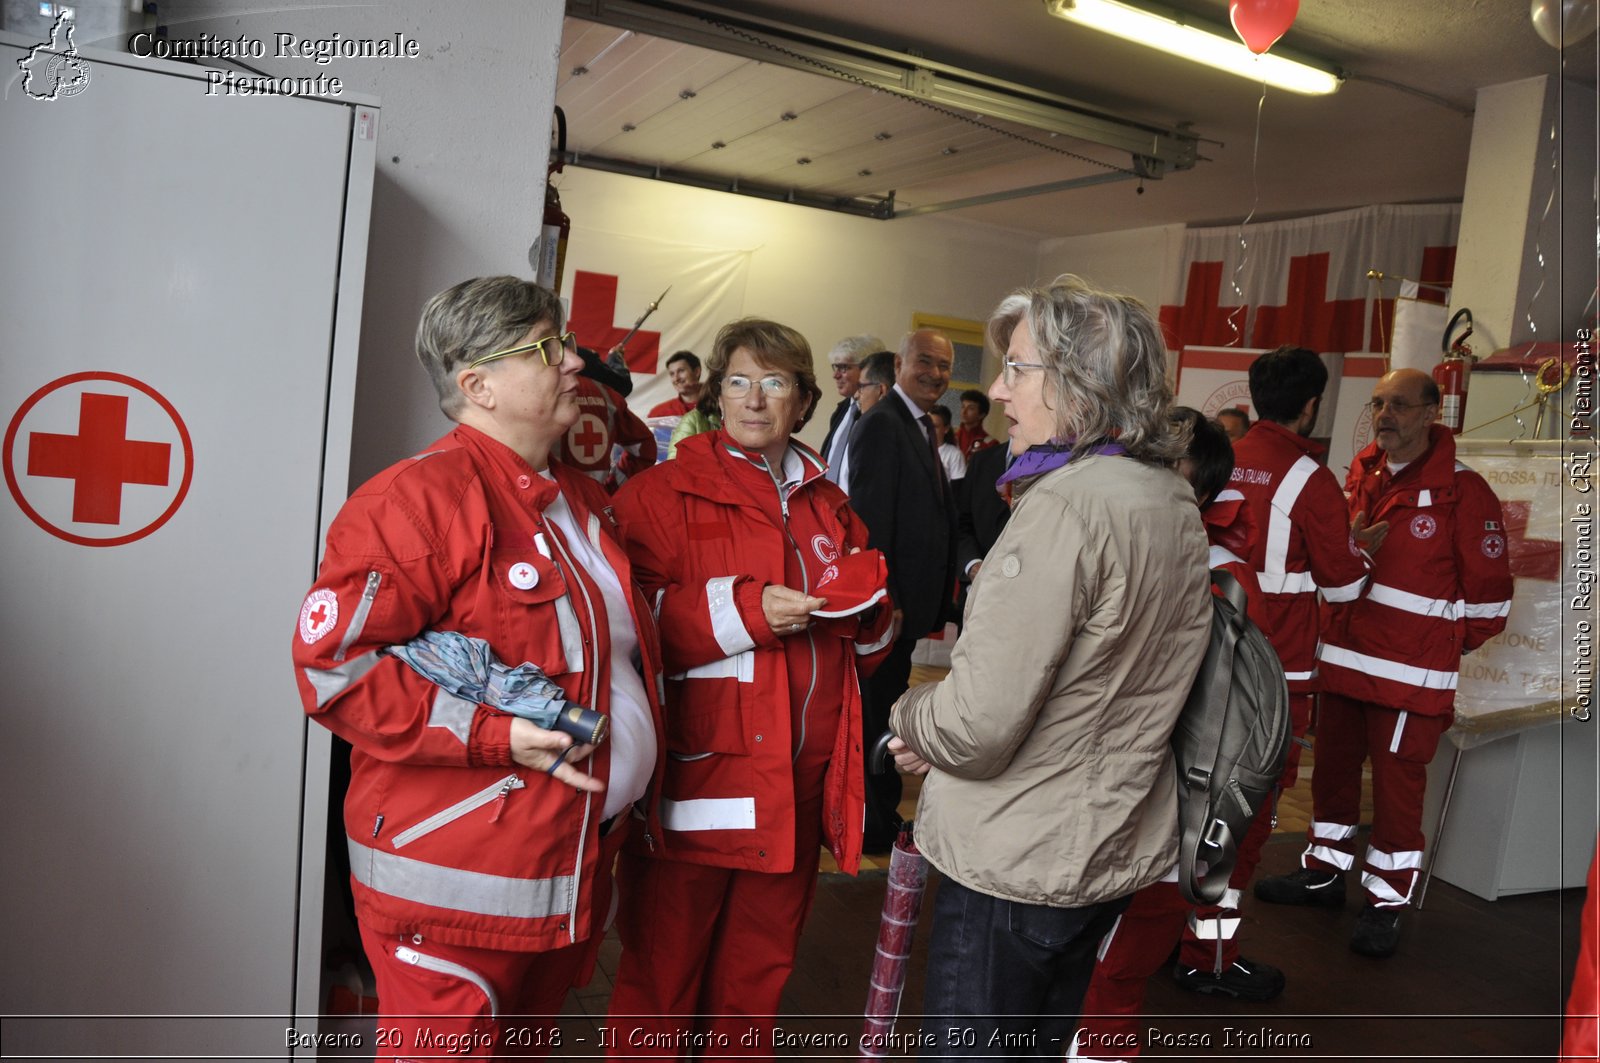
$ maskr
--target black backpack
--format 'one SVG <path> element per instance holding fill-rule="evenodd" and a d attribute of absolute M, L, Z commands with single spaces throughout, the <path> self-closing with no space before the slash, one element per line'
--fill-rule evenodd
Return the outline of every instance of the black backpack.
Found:
<path fill-rule="evenodd" d="M 1178 773 L 1180 841 L 1179 884 L 1184 897 L 1194 904 L 1215 904 L 1221 899 L 1236 861 L 1238 847 L 1258 810 L 1270 797 L 1287 759 L 1292 733 L 1286 683 L 1281 663 L 1265 636 L 1246 616 L 1247 595 L 1236 579 L 1223 569 L 1211 572 L 1214 588 L 1210 642 L 1171 739 Z"/>

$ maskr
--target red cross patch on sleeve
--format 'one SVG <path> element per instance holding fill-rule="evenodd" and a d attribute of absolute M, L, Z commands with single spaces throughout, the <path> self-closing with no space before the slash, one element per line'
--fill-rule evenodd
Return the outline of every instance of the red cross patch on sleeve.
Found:
<path fill-rule="evenodd" d="M 333 630 L 337 623 L 338 613 L 337 597 L 332 591 L 323 588 L 314 590 L 310 593 L 303 604 L 299 619 L 299 633 L 302 641 L 309 645 L 316 642 Z"/>

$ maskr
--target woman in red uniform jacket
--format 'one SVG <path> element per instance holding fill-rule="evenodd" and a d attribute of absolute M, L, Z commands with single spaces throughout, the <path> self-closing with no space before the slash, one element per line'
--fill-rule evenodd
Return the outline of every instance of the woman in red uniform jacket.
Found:
<path fill-rule="evenodd" d="M 775 1015 L 815 888 L 821 845 L 827 845 L 841 869 L 853 873 L 859 864 L 863 810 L 859 675 L 874 666 L 890 644 L 890 609 L 875 605 L 846 616 L 823 619 L 831 567 L 866 544 L 867 532 L 815 453 L 790 439 L 810 416 L 818 396 L 809 347 L 798 332 L 773 322 L 747 318 L 722 328 L 708 363 L 708 390 L 720 400 L 723 428 L 682 440 L 676 459 L 632 479 L 613 499 L 627 550 L 659 618 L 667 676 L 667 766 L 660 807 L 666 846 L 627 845 L 619 868 L 622 953 L 611 1008 L 614 1055 L 751 1055 L 771 1046 L 739 1041 L 755 1024 L 743 1016 Z"/>
<path fill-rule="evenodd" d="M 611 866 L 639 800 L 664 759 L 657 690 L 659 654 L 651 612 L 613 535 L 602 488 L 571 468 L 549 463 L 550 449 L 578 416 L 574 396 L 580 364 L 554 293 L 511 276 L 466 281 L 434 297 L 424 310 L 416 347 L 456 428 L 421 454 L 388 468 L 355 492 L 332 523 L 319 575 L 302 608 L 292 648 L 305 712 L 353 745 L 345 819 L 355 907 L 364 947 L 376 974 L 381 1013 L 379 1059 L 437 1056 L 444 1044 L 458 1057 L 487 1058 L 502 1039 L 518 1052 L 550 1047 L 547 1033 L 502 1025 L 507 1016 L 558 1014 L 568 988 L 587 979 L 610 905 Z M 599 745 L 574 745 L 573 738 L 502 710 L 500 695 L 406 663 L 399 656 L 423 638 L 474 639 L 502 666 L 542 671 L 555 698 L 609 715 L 609 732 Z"/>

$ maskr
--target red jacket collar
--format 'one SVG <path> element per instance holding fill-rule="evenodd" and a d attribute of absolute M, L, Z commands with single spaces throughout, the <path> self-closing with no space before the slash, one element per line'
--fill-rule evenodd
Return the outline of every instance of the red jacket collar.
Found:
<path fill-rule="evenodd" d="M 514 492 L 541 511 L 555 499 L 563 469 L 559 462 L 550 462 L 550 470 L 556 483 L 543 476 L 514 451 L 480 431 L 464 424 L 459 424 L 445 438 L 473 453 L 487 473 L 500 479 Z"/>
<path fill-rule="evenodd" d="M 684 493 L 700 495 L 722 503 L 755 504 L 748 487 L 771 482 L 763 456 L 743 449 L 722 429 L 689 436 L 679 442 L 676 457 L 664 466 L 673 477 L 674 486 Z M 814 452 L 797 440 L 791 439 L 791 453 L 797 453 L 805 469 L 800 483 L 804 486 L 824 477 L 827 466 Z"/>
<path fill-rule="evenodd" d="M 1303 436 L 1282 425 L 1271 421 L 1259 420 L 1249 428 L 1246 438 L 1259 432 L 1267 436 L 1272 436 L 1314 458 L 1320 459 L 1327 449 L 1309 437 Z"/>
<path fill-rule="evenodd" d="M 1402 486 L 1433 490 L 1449 486 L 1453 483 L 1456 463 L 1455 435 L 1446 427 L 1439 424 L 1430 425 L 1430 447 L 1419 457 L 1406 465 L 1395 478 Z M 1386 463 L 1386 454 L 1378 448 L 1375 439 L 1356 456 L 1355 463 L 1361 470 L 1362 477 L 1381 473 Z"/>

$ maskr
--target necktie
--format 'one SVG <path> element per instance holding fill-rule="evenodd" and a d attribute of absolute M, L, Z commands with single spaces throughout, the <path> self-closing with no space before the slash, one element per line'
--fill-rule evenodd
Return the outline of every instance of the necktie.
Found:
<path fill-rule="evenodd" d="M 948 474 L 940 454 L 934 427 L 930 415 L 924 414 L 918 419 L 922 426 L 926 435 L 935 467 L 942 486 L 948 488 L 949 483 Z"/>
<path fill-rule="evenodd" d="M 847 464 L 848 441 L 855 421 L 859 414 L 859 407 L 852 399 L 837 428 L 828 453 L 824 458 L 828 463 L 829 467 L 825 475 L 827 479 L 842 486 L 847 482 L 842 478 Z"/>

